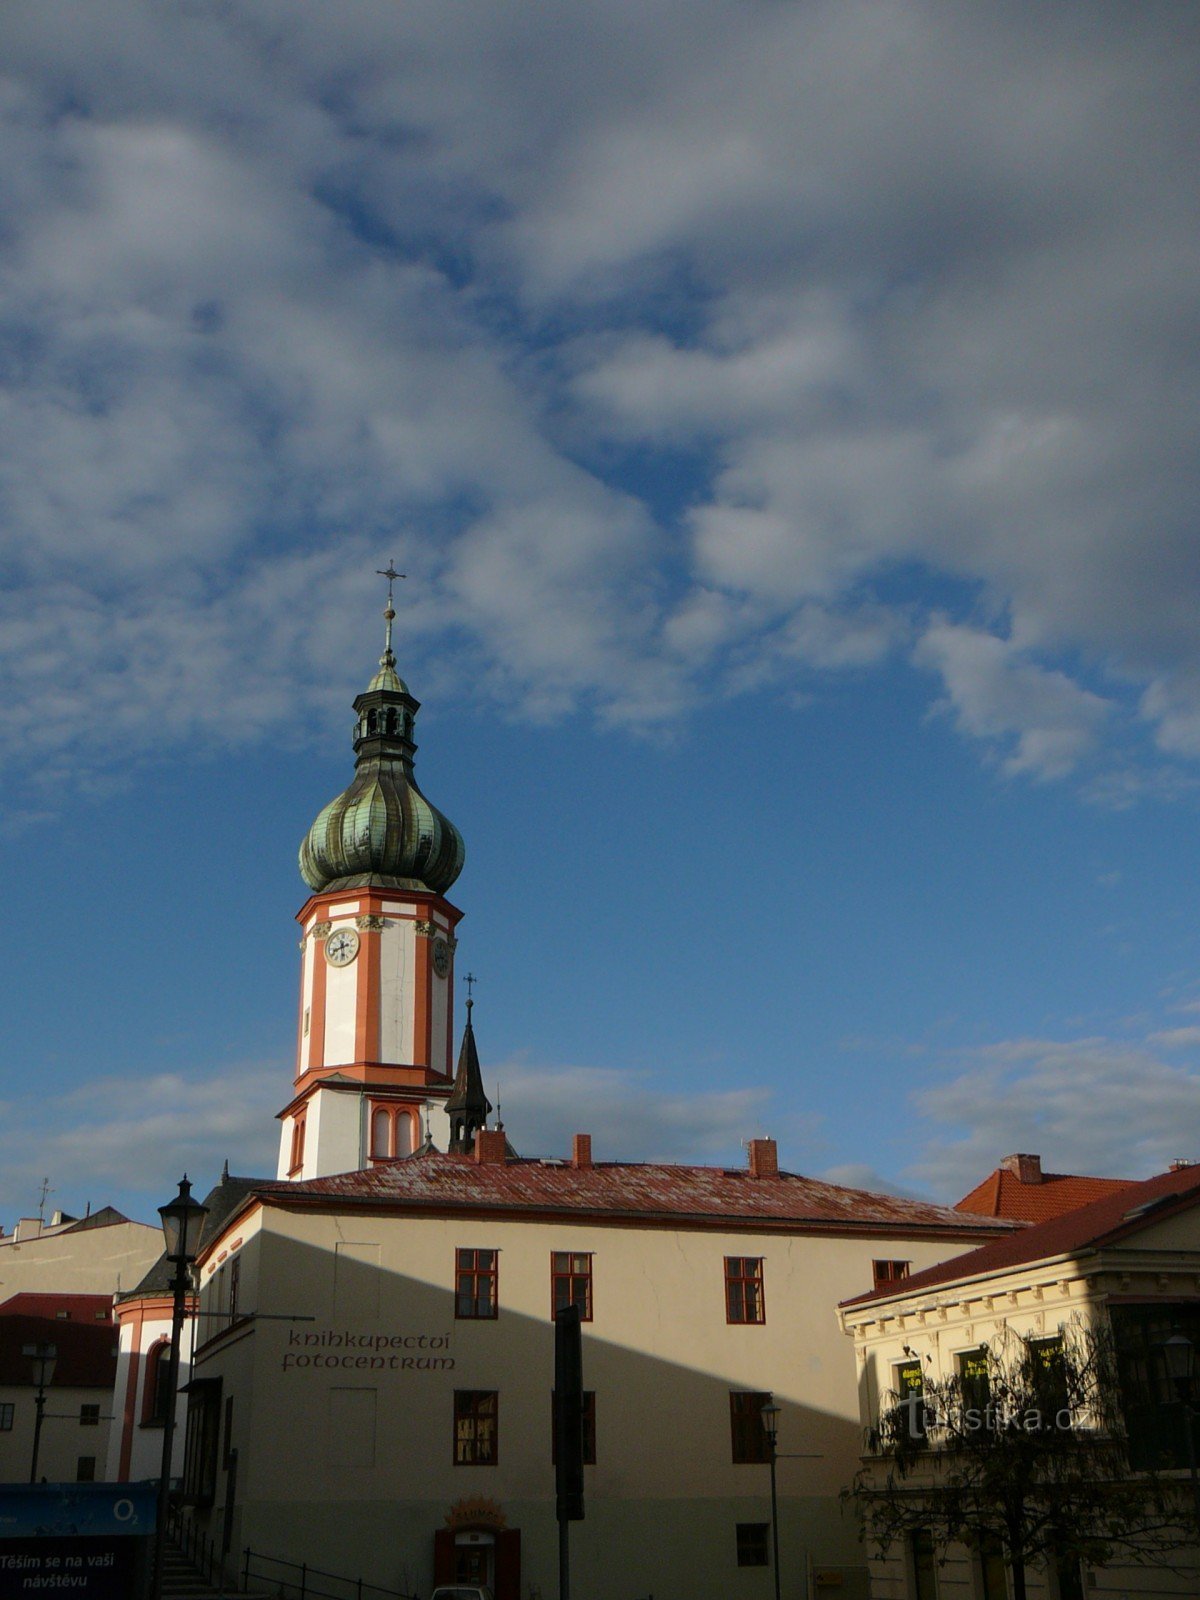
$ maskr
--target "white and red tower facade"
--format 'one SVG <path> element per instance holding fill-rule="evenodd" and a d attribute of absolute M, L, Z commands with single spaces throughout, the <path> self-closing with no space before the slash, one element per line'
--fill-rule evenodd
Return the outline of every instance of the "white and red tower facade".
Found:
<path fill-rule="evenodd" d="M 410 1154 L 429 1139 L 444 1146 L 449 1129 L 444 1109 L 453 1087 L 452 1061 L 455 930 L 462 914 L 443 895 L 462 869 L 465 852 L 459 831 L 421 795 L 413 774 L 413 726 L 419 706 L 397 674 L 391 647 L 392 607 L 389 597 L 387 646 L 376 677 L 354 703 L 356 772 L 350 787 L 323 809 L 300 847 L 300 871 L 313 892 L 299 914 L 302 956 L 295 1094 L 283 1111 L 278 1176 L 305 1179 L 360 1169 Z"/>

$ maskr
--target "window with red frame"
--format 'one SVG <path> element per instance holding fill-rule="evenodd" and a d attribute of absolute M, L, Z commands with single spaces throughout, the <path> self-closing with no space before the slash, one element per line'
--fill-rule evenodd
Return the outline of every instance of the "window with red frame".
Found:
<path fill-rule="evenodd" d="M 455 1315 L 457 1319 L 495 1319 L 498 1314 L 498 1250 L 459 1248 L 456 1252 Z"/>
<path fill-rule="evenodd" d="M 730 1409 L 732 1462 L 736 1464 L 763 1464 L 769 1461 L 768 1437 L 763 1423 L 762 1410 L 770 1401 L 770 1393 L 733 1391 L 729 1393 Z"/>
<path fill-rule="evenodd" d="M 725 1285 L 727 1321 L 732 1324 L 761 1324 L 765 1322 L 765 1309 L 763 1293 L 763 1258 L 725 1257 Z"/>
<path fill-rule="evenodd" d="M 294 1118 L 292 1126 L 291 1149 L 289 1175 L 300 1170 L 303 1164 L 305 1139 L 305 1131 L 306 1117 L 301 1114 Z"/>
<path fill-rule="evenodd" d="M 911 1264 L 909 1260 L 872 1260 L 873 1286 L 877 1289 L 902 1280 L 909 1276 Z"/>
<path fill-rule="evenodd" d="M 596 1416 L 594 1391 L 583 1391 L 582 1428 L 582 1459 L 584 1465 L 594 1465 L 596 1461 Z M 551 1453 L 552 1465 L 557 1465 L 557 1434 L 556 1421 L 557 1391 L 551 1391 Z"/>
<path fill-rule="evenodd" d="M 498 1460 L 498 1393 L 494 1391 L 454 1391 L 454 1465 L 495 1465 Z"/>
<path fill-rule="evenodd" d="M 372 1159 L 381 1160 L 402 1157 L 413 1153 L 415 1135 L 412 1113 L 408 1107 L 376 1105 L 371 1112 L 370 1131 L 370 1154 Z"/>
<path fill-rule="evenodd" d="M 557 1318 L 559 1311 L 570 1305 L 578 1305 L 582 1321 L 592 1321 L 592 1256 L 588 1253 L 552 1252 L 551 1265 L 552 1318 Z"/>

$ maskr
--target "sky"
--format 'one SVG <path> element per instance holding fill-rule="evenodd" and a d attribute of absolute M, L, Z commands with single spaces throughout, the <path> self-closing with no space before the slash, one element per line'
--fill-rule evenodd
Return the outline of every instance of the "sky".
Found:
<path fill-rule="evenodd" d="M 742 1163 L 747 1138 L 772 1133 L 790 1170 L 954 1200 L 1013 1150 L 1039 1151 L 1047 1169 L 1142 1176 L 1200 1153 L 1200 944 L 1195 899 L 1200 793 L 1197 117 L 1200 13 L 1185 4 L 969 0 L 471 0 L 347 0 L 335 8 L 271 0 L 9 0 L 0 73 L 0 824 L 8 939 L 0 1084 L 0 1223 L 48 1209 L 112 1203 L 149 1218 L 181 1175 L 271 1171 L 295 1042 L 299 838 L 351 775 L 350 703 L 375 669 L 388 560 L 401 570 L 396 652 L 420 701 L 418 779 L 465 835 L 460 966 L 478 973 L 476 1023 L 484 1070 L 518 1150 L 553 1155 L 590 1130 L 598 1158 Z"/>

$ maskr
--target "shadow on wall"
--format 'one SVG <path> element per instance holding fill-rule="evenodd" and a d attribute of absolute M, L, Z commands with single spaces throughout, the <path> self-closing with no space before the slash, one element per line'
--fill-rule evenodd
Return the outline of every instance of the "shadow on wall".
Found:
<path fill-rule="evenodd" d="M 435 1533 L 450 1526 L 520 1529 L 521 1598 L 557 1593 L 557 1543 L 552 1456 L 553 1323 L 505 1308 L 503 1251 L 499 1311 L 495 1319 L 457 1319 L 451 1291 L 380 1267 L 378 1242 L 352 1243 L 379 1229 L 343 1216 L 335 1252 L 264 1230 L 246 1243 L 258 1256 L 242 1283 L 248 1315 L 198 1350 L 188 1451 L 194 1464 L 200 1414 L 206 1406 L 213 1443 L 199 1516 L 218 1536 L 225 1522 L 229 1447 L 238 1452 L 233 1550 L 253 1549 L 422 1595 L 433 1587 Z M 693 1354 L 711 1370 L 630 1348 L 612 1336 L 613 1308 L 605 1304 L 606 1338 L 584 1322 L 584 1386 L 594 1399 L 595 1463 L 585 1468 L 586 1520 L 571 1529 L 574 1600 L 678 1594 L 769 1600 L 775 1590 L 770 1565 L 745 1563 L 770 1521 L 770 1474 L 766 1459 L 735 1463 L 731 1395 L 774 1395 L 779 1407 L 780 1572 L 789 1598 L 822 1593 L 821 1568 L 844 1600 L 866 1595 L 866 1564 L 855 1521 L 837 1499 L 859 1462 L 859 1423 L 796 1397 L 800 1374 L 807 1372 L 803 1317 L 788 1326 L 716 1327 Z M 854 1406 L 853 1358 L 848 1342 L 835 1390 Z M 823 1293 L 811 1309 L 829 1343 L 830 1300 Z M 457 1220 L 444 1233 L 449 1259 L 465 1231 Z M 835 1376 L 806 1374 L 811 1387 L 834 1393 Z"/>

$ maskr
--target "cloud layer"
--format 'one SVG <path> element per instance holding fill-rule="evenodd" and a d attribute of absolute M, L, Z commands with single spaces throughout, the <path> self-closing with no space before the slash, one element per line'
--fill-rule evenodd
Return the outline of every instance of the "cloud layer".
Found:
<path fill-rule="evenodd" d="M 1114 772 L 1200 753 L 1194 228 L 1196 17 L 1180 6 L 1033 8 L 716 0 L 540 8 L 537 18 L 487 0 L 465 9 L 359 0 L 332 13 L 261 0 L 253 7 L 47 0 L 6 17 L 0 398 L 0 755 L 12 771 L 51 773 L 74 686 L 86 678 L 89 710 L 73 756 L 102 772 L 154 747 L 231 743 L 329 714 L 328 668 L 362 631 L 367 576 L 390 555 L 412 575 L 403 610 L 404 652 L 529 716 L 550 718 L 582 705 L 606 720 L 645 725 L 679 717 L 704 692 L 809 691 L 822 675 L 908 661 L 928 674 L 955 726 L 1013 775 L 1045 779 L 1109 765 L 1093 792 L 1132 792 Z"/>

